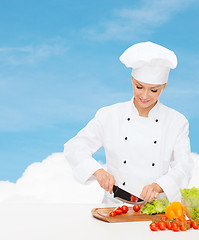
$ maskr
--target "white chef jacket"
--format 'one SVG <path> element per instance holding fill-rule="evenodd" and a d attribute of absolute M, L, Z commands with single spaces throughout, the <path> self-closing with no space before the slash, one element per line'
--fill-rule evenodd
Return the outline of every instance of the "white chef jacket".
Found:
<path fill-rule="evenodd" d="M 187 188 L 190 179 L 193 166 L 193 161 L 190 154 L 189 125 L 187 119 L 180 113 L 172 109 L 167 107 L 158 101 L 154 107 L 150 111 L 148 117 L 141 117 L 136 109 L 133 100 L 122 103 L 119 103 L 99 109 L 93 119 L 73 138 L 64 145 L 64 150 L 65 156 L 72 168 L 74 177 L 80 182 L 86 184 L 94 180 L 93 173 L 103 167 L 91 156 L 102 146 L 104 147 L 106 156 L 107 171 L 114 176 L 117 185 L 127 191 L 138 196 L 139 196 L 144 186 L 155 182 L 161 187 L 168 198 L 170 202 L 176 201 L 180 201 L 180 188 Z M 106 191 L 103 202 L 118 202 Z"/>

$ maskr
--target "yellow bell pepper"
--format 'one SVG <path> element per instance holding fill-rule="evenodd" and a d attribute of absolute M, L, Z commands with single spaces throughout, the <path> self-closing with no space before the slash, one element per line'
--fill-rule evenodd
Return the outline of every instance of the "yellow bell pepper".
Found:
<path fill-rule="evenodd" d="M 175 218 L 177 218 L 181 221 L 184 221 L 185 219 L 185 214 L 184 216 L 183 208 L 180 202 L 174 202 L 170 204 L 166 209 L 165 214 L 167 218 L 171 220 Z"/>

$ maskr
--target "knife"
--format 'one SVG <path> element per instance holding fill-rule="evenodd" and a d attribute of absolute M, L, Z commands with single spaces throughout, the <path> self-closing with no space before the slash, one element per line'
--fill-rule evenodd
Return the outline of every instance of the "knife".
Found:
<path fill-rule="evenodd" d="M 115 185 L 113 185 L 113 189 L 114 197 L 115 198 L 121 201 L 131 204 L 136 205 L 140 205 L 146 202 L 142 199 L 122 189 Z"/>

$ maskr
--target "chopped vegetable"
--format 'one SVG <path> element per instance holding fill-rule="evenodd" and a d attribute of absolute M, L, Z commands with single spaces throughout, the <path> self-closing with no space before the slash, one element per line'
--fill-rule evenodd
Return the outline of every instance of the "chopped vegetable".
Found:
<path fill-rule="evenodd" d="M 122 214 L 122 210 L 120 209 L 116 209 L 115 211 L 117 215 L 118 215 Z"/>
<path fill-rule="evenodd" d="M 115 211 L 111 211 L 109 214 L 109 216 L 113 217 L 117 215 Z"/>
<path fill-rule="evenodd" d="M 154 200 L 150 203 L 146 203 L 146 205 L 141 208 L 141 212 L 144 214 L 148 214 L 150 215 L 154 214 L 163 213 L 165 212 L 167 207 L 169 204 L 169 202 L 167 198 L 166 197 L 159 200 Z"/>
<path fill-rule="evenodd" d="M 131 194 L 130 201 L 133 202 L 138 202 L 138 197 L 135 196 Z"/>
<path fill-rule="evenodd" d="M 121 208 L 123 213 L 127 213 L 129 209 L 128 208 L 126 205 L 123 205 Z"/>
<path fill-rule="evenodd" d="M 129 209 L 126 205 L 121 206 L 123 207 L 117 207 L 112 211 L 109 213 L 109 216 L 114 217 L 117 215 L 121 215 L 123 213 L 127 213 Z"/>

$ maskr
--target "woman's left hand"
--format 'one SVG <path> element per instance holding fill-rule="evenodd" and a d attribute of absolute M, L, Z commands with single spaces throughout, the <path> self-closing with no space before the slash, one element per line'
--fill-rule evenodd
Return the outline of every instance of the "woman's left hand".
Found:
<path fill-rule="evenodd" d="M 152 184 L 144 186 L 144 187 L 140 195 L 140 198 L 144 200 L 146 202 L 152 202 L 153 200 L 158 198 L 159 194 L 159 193 L 163 192 L 162 188 L 156 183 L 152 183 Z"/>

